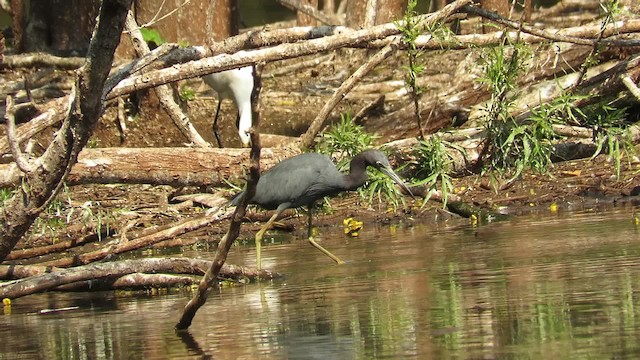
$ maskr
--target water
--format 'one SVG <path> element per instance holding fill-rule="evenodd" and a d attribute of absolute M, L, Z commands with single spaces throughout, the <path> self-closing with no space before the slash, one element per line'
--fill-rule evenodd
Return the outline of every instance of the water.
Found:
<path fill-rule="evenodd" d="M 350 263 L 339 267 L 305 242 L 286 235 L 280 244 L 263 247 L 263 265 L 288 274 L 285 280 L 225 288 L 210 295 L 207 304 L 198 312 L 188 336 L 178 337 L 172 329 L 190 295 L 184 292 L 161 295 L 116 295 L 112 292 L 33 295 L 15 300 L 10 315 L 0 316 L 0 359 L 102 359 L 194 359 L 210 357 L 218 359 L 367 359 L 379 358 L 532 359 L 551 358 L 592 359 L 634 359 L 640 356 L 640 267 L 639 227 L 632 220 L 633 207 L 603 211 L 521 217 L 510 221 L 474 227 L 464 221 L 448 223 L 436 229 L 418 225 L 378 226 L 367 223 L 359 238 L 347 239 L 340 228 L 321 228 L 322 245 Z M 254 249 L 246 245 L 232 248 L 230 262 L 250 265 L 255 262 Z M 36 312 L 42 308 L 78 307 L 65 312 L 42 315 Z M 183 255 L 208 257 L 212 254 L 188 252 Z"/>

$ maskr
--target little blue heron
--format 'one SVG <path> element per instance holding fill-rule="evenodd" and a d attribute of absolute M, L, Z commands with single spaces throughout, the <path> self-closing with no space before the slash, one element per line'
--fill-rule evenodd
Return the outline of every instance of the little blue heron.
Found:
<path fill-rule="evenodd" d="M 268 210 L 277 210 L 255 236 L 257 256 L 257 268 L 261 268 L 261 240 L 265 232 L 282 212 L 288 208 L 308 207 L 308 239 L 311 244 L 339 264 L 345 263 L 315 242 L 311 235 L 312 215 L 313 202 L 327 196 L 332 196 L 344 191 L 354 190 L 365 184 L 367 179 L 366 168 L 371 166 L 379 170 L 388 176 L 408 193 L 413 196 L 410 190 L 392 169 L 385 154 L 378 150 L 366 150 L 353 158 L 350 163 L 350 173 L 346 175 L 340 172 L 328 156 L 316 153 L 305 153 L 286 159 L 261 175 L 257 185 L 255 196 L 249 202 Z M 232 200 L 231 204 L 236 205 L 241 201 L 242 192 Z"/>
<path fill-rule="evenodd" d="M 217 122 L 221 105 L 223 99 L 232 99 L 238 108 L 238 117 L 237 126 L 239 131 L 239 135 L 243 146 L 249 146 L 250 142 L 250 137 L 248 132 L 252 125 L 251 96 L 254 84 L 253 73 L 253 68 L 250 66 L 209 74 L 202 77 L 205 83 L 216 91 L 219 99 L 213 125 L 213 131 L 219 146 L 223 147 L 219 134 L 219 130 Z"/>

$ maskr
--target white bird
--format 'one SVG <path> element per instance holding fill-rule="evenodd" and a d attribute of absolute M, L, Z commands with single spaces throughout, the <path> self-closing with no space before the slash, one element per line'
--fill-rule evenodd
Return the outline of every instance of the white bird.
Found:
<path fill-rule="evenodd" d="M 250 137 L 248 132 L 252 125 L 251 94 L 254 86 L 253 77 L 253 69 L 251 65 L 246 67 L 238 68 L 210 74 L 203 76 L 203 81 L 217 92 L 219 100 L 213 124 L 213 131 L 220 147 L 223 147 L 218 131 L 218 127 L 217 122 L 222 100 L 228 98 L 232 99 L 238 109 L 238 120 L 237 124 L 241 141 L 244 146 L 250 146 Z"/>

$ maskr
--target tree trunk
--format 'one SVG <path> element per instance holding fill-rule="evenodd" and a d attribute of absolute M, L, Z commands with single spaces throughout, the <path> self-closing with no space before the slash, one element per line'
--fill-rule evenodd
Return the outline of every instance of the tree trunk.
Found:
<path fill-rule="evenodd" d="M 501 17 L 508 18 L 509 12 L 509 4 L 507 0 L 480 0 L 480 7 L 484 9 L 489 11 L 494 12 L 501 16 Z M 482 27 L 483 33 L 487 33 L 495 31 L 495 27 L 487 26 L 487 22 L 484 18 Z"/>
<path fill-rule="evenodd" d="M 296 14 L 296 22 L 297 26 L 317 26 L 317 22 L 314 18 L 299 11 Z M 299 0 L 303 3 L 305 3 L 311 6 L 316 9 L 318 8 L 318 0 Z"/>
<path fill-rule="evenodd" d="M 375 11 L 376 15 L 374 25 L 377 25 L 390 22 L 401 19 L 406 8 L 406 1 L 402 0 L 376 0 L 377 5 Z M 349 0 L 347 4 L 347 26 L 356 29 L 361 27 L 365 24 L 367 3 L 369 0 Z"/>
<path fill-rule="evenodd" d="M 23 34 L 21 40 L 22 50 L 31 52 L 42 51 L 66 56 L 73 55 L 84 56 L 88 48 L 100 4 L 100 0 L 30 0 L 30 14 L 25 24 L 13 24 L 17 27 L 24 25 L 24 29 L 18 29 L 18 33 Z"/>

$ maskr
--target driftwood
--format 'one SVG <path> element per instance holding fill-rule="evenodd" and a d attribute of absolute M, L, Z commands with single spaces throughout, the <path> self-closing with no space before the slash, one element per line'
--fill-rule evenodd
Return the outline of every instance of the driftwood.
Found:
<path fill-rule="evenodd" d="M 9 298 L 13 299 L 27 295 L 54 289 L 62 285 L 106 277 L 114 278 L 135 273 L 163 273 L 203 275 L 212 262 L 206 260 L 183 258 L 149 258 L 143 259 L 96 263 L 62 270 L 41 266 L 26 266 L 0 265 L 0 278 L 4 279 L 15 278 L 21 275 L 29 277 L 0 285 L 0 298 Z M 238 266 L 224 264 L 221 268 L 220 274 L 224 274 L 225 278 L 236 280 L 240 280 L 244 278 L 263 279 L 272 279 L 279 276 L 278 274 L 267 270 L 258 271 Z"/>

